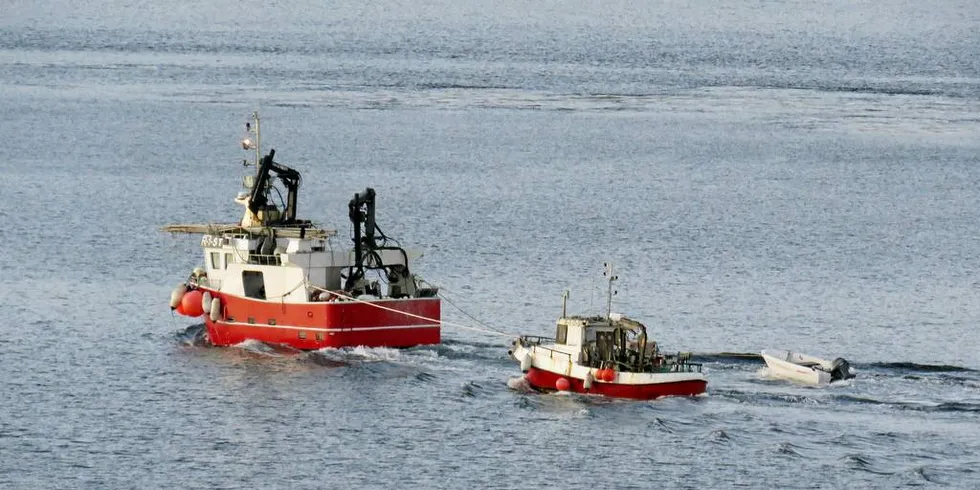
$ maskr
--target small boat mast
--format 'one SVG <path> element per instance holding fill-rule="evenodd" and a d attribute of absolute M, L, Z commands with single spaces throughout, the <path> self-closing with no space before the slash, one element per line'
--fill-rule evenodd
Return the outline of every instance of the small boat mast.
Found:
<path fill-rule="evenodd" d="M 618 279 L 618 275 L 613 275 L 613 265 L 610 263 L 604 263 L 604 269 L 603 275 L 608 277 L 607 306 L 607 320 L 612 324 L 611 311 L 611 304 L 612 296 L 618 292 L 613 290 L 613 283 Z"/>
<path fill-rule="evenodd" d="M 254 142 L 247 136 L 241 142 L 243 150 L 249 151 L 247 150 L 254 149 L 255 156 L 254 161 L 250 164 L 257 168 L 261 159 L 260 140 L 260 120 L 258 111 L 253 111 L 252 116 L 252 122 L 245 122 L 246 135 L 254 135 Z M 245 158 L 242 165 L 246 167 L 250 165 L 249 161 Z"/>
<path fill-rule="evenodd" d="M 604 269 L 603 276 L 608 278 L 607 303 L 607 310 L 606 319 L 611 325 L 612 323 L 611 301 L 613 296 L 618 292 L 613 289 L 613 283 L 618 280 L 618 275 L 613 274 L 613 265 L 610 263 L 603 263 Z M 567 289 L 562 292 L 562 307 L 561 318 L 567 318 L 567 301 L 571 292 Z"/>

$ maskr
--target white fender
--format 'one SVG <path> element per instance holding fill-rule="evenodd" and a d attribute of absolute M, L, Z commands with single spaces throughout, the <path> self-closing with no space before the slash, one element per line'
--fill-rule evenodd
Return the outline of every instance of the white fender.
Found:
<path fill-rule="evenodd" d="M 212 301 L 212 297 L 208 291 L 205 291 L 202 297 L 202 307 L 204 314 L 208 314 L 210 311 Z"/>
<path fill-rule="evenodd" d="M 586 374 L 583 384 L 583 386 L 586 391 L 590 390 L 594 381 L 594 377 L 591 371 Z"/>
<path fill-rule="evenodd" d="M 527 353 L 525 353 L 521 360 L 521 371 L 526 373 L 530 368 L 532 363 L 531 356 Z"/>
<path fill-rule="evenodd" d="M 170 303 L 169 303 L 171 310 L 175 310 L 180 303 L 183 296 L 186 292 L 187 288 L 186 284 L 179 284 L 172 292 L 170 298 Z"/>
<path fill-rule="evenodd" d="M 222 313 L 221 308 L 221 303 L 219 298 L 216 297 L 211 300 L 210 307 L 210 312 L 209 316 L 212 321 L 216 322 L 222 319 L 221 316 Z"/>

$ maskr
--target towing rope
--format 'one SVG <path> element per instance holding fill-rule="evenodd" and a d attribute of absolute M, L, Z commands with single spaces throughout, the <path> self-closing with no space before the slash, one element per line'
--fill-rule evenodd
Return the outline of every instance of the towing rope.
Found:
<path fill-rule="evenodd" d="M 500 331 L 475 327 L 471 326 L 415 314 L 396 309 L 379 304 L 376 302 L 363 300 L 337 291 L 328 290 L 312 284 L 307 285 L 312 289 L 327 293 L 342 299 L 366 304 L 376 308 L 435 323 L 443 325 L 448 325 L 456 328 L 512 338 L 516 335 Z M 460 308 L 447 299 L 448 302 L 458 309 Z M 446 298 L 440 295 L 444 300 Z"/>

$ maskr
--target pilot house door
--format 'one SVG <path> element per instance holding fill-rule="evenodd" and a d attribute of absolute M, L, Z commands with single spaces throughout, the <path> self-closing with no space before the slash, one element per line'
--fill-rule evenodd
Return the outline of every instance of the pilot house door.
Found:
<path fill-rule="evenodd" d="M 615 337 L 613 332 L 596 332 L 596 342 L 597 352 L 600 360 L 605 361 L 613 359 L 613 350 Z"/>

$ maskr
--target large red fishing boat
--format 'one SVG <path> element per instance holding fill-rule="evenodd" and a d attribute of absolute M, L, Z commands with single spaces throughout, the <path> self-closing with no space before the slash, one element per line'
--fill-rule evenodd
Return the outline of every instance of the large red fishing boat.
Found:
<path fill-rule="evenodd" d="M 349 203 L 349 215 L 352 225 L 352 248 L 337 244 L 336 232 L 297 218 L 298 191 L 301 181 L 299 172 L 274 160 L 275 149 L 263 157 L 260 150 L 259 118 L 256 112 L 251 123 L 246 123 L 247 136 L 241 143 L 245 150 L 254 150 L 254 161 L 244 163 L 255 168 L 254 174 L 243 177 L 244 190 L 234 201 L 244 206 L 244 216 L 239 223 L 174 225 L 164 227 L 165 232 L 203 234 L 200 243 L 204 253 L 204 267 L 195 268 L 186 281 L 175 288 L 170 297 L 170 308 L 184 315 L 204 318 L 209 341 L 216 345 L 232 345 L 251 339 L 303 349 L 352 346 L 401 347 L 440 343 L 441 314 L 437 288 L 427 286 L 410 270 L 410 259 L 416 258 L 381 231 L 375 220 L 375 191 L 370 188 L 355 194 Z"/>

